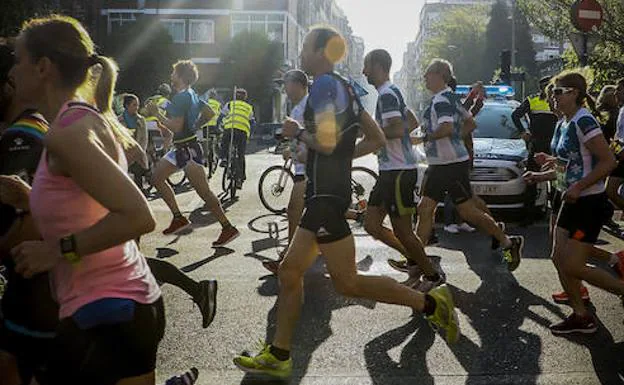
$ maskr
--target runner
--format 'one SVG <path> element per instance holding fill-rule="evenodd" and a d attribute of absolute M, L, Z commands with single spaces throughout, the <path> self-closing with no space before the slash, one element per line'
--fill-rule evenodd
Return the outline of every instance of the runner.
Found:
<path fill-rule="evenodd" d="M 541 152 L 538 157 L 539 163 L 550 168 L 547 172 L 528 172 L 524 178 L 530 182 L 552 180 L 556 190 L 554 210 L 558 212 L 553 240 L 552 258 L 558 272 L 560 281 L 569 298 L 573 313 L 563 321 L 550 326 L 551 332 L 556 335 L 578 332 L 583 333 L 594 333 L 598 330 L 596 320 L 586 307 L 581 297 L 581 281 L 586 281 L 593 285 L 619 295 L 624 295 L 624 281 L 615 278 L 606 272 L 586 264 L 587 257 L 591 255 L 602 225 L 613 212 L 605 193 L 605 179 L 616 166 L 616 162 L 602 133 L 600 125 L 588 110 L 583 106 L 590 97 L 587 92 L 587 82 L 580 73 L 570 72 L 558 75 L 554 80 L 555 107 L 565 116 L 557 125 L 552 143 L 553 158 Z"/>
<path fill-rule="evenodd" d="M 365 229 L 372 236 L 406 256 L 412 268 L 408 270 L 409 277 L 406 284 L 424 293 L 445 282 L 441 271 L 437 271 L 425 253 L 422 242 L 413 231 L 412 217 L 416 212 L 416 203 L 414 199 L 418 174 L 416 156 L 411 145 L 410 132 L 415 128 L 408 125 L 408 115 L 413 113 L 407 108 L 401 92 L 398 87 L 390 82 L 389 77 L 392 61 L 388 52 L 382 49 L 376 49 L 367 54 L 364 60 L 363 72 L 370 84 L 376 87 L 379 95 L 377 102 L 375 118 L 385 135 L 386 143 L 377 153 L 379 168 L 379 177 L 370 194 L 365 220 Z M 383 221 L 388 214 L 391 218 L 392 230 L 383 226 Z"/>
<path fill-rule="evenodd" d="M 383 133 L 361 105 L 355 92 L 348 82 L 334 73 L 334 65 L 344 56 L 346 49 L 345 41 L 334 29 L 319 26 L 311 30 L 305 37 L 301 54 L 302 68 L 315 78 L 304 114 L 305 130 L 295 119 L 287 119 L 283 126 L 283 135 L 303 141 L 308 149 L 306 168 L 307 181 L 305 211 L 279 271 L 279 293 L 276 331 L 272 342 L 267 342 L 261 352 L 252 357 L 243 354 L 234 358 L 234 362 L 241 370 L 284 378 L 290 377 L 292 371 L 291 342 L 301 309 L 304 273 L 317 257 L 317 245 L 326 259 L 327 267 L 337 291 L 344 295 L 371 299 L 383 302 L 403 305 L 425 314 L 430 321 L 445 332 L 448 342 L 456 342 L 459 337 L 459 328 L 450 292 L 446 286 L 435 288 L 427 295 L 402 285 L 388 277 L 358 275 L 356 267 L 354 239 L 344 215 L 351 201 L 350 174 L 352 159 L 378 150 L 385 142 Z M 363 141 L 354 144 L 360 130 L 364 135 Z"/>
<path fill-rule="evenodd" d="M 112 91 L 115 87 L 117 68 L 111 59 L 96 54 L 92 40 L 82 25 L 73 18 L 54 15 L 44 18 L 32 19 L 24 24 L 16 45 L 16 63 L 11 73 L 15 80 L 16 96 L 36 107 L 46 119 L 53 121 L 46 137 L 46 146 L 34 180 L 30 203 L 31 212 L 44 240 L 23 242 L 11 250 L 17 272 L 27 278 L 44 271 L 50 271 L 52 288 L 60 307 L 59 314 L 60 321 L 48 361 L 50 384 L 114 384 L 122 380 L 127 384 L 153 384 L 157 348 L 164 332 L 165 320 L 160 290 L 133 239 L 154 229 L 155 222 L 146 200 L 126 174 L 127 167 L 123 147 L 138 146 L 130 137 L 111 110 Z M 78 95 L 96 102 L 96 107 L 81 102 Z"/>
<path fill-rule="evenodd" d="M 299 222 L 304 209 L 304 198 L 306 185 L 305 180 L 305 165 L 304 161 L 307 154 L 305 144 L 299 141 L 292 141 L 291 146 L 284 155 L 286 157 L 292 157 L 295 167 L 295 174 L 294 183 L 289 200 L 287 211 L 288 223 L 288 239 L 289 245 L 292 240 L 294 233 Z M 309 80 L 305 72 L 298 70 L 290 70 L 284 76 L 284 87 L 290 102 L 294 105 L 289 116 L 301 124 L 304 124 L 303 114 L 305 110 L 308 98 L 308 88 Z M 277 261 L 267 261 L 263 262 L 263 266 L 274 274 L 278 271 L 279 265 L 283 258 L 287 250 L 286 248 Z"/>
<path fill-rule="evenodd" d="M 128 129 L 131 135 L 137 142 L 144 152 L 147 148 L 148 140 L 147 123 L 145 118 L 138 112 L 140 104 L 139 98 L 133 94 L 127 93 L 123 95 L 123 103 L 124 111 L 119 117 L 120 122 Z M 141 188 L 143 184 L 143 176 L 147 170 L 137 162 L 135 162 L 129 165 L 129 171 L 134 177 L 135 183 Z"/>
<path fill-rule="evenodd" d="M 453 76 L 451 63 L 441 59 L 434 59 L 427 68 L 425 75 L 426 86 L 434 95 L 430 105 L 425 111 L 424 118 L 427 133 L 419 140 L 425 144 L 428 165 L 422 189 L 422 197 L 418 206 L 418 234 L 423 243 L 429 239 L 438 202 L 444 201 L 446 192 L 450 194 L 460 215 L 463 219 L 497 239 L 503 247 L 503 255 L 510 271 L 515 270 L 520 263 L 524 238 L 520 236 L 507 236 L 491 217 L 477 206 L 474 200 L 469 179 L 470 161 L 468 152 L 462 140 L 463 133 L 472 131 L 475 127 L 474 119 L 470 117 L 461 104 L 459 98 L 447 85 Z"/>
<path fill-rule="evenodd" d="M 0 260 L 6 269 L 7 284 L 2 299 L 2 322 L 0 322 L 0 376 L 4 385 L 30 384 L 32 378 L 36 378 L 38 383 L 45 384 L 46 379 L 44 365 L 58 322 L 58 306 L 54 301 L 50 293 L 48 274 L 43 272 L 27 280 L 15 272 L 15 264 L 10 255 L 10 249 L 23 241 L 41 239 L 29 214 L 28 199 L 21 202 L 12 201 L 11 196 L 27 196 L 29 188 L 24 182 L 31 183 L 43 149 L 43 137 L 48 128 L 48 122 L 42 116 L 14 97 L 15 93 L 14 82 L 7 77 L 13 62 L 13 52 L 9 46 L 0 44 L 0 124 L 10 123 L 0 136 L 0 175 L 13 175 L 13 177 L 0 177 Z"/>
<path fill-rule="evenodd" d="M 196 191 L 219 221 L 222 227 L 221 233 L 217 240 L 213 242 L 213 246 L 218 247 L 223 246 L 239 236 L 239 232 L 227 219 L 218 199 L 210 189 L 207 179 L 206 172 L 202 165 L 204 161 L 202 150 L 195 135 L 196 127 L 203 125 L 202 119 L 206 121 L 210 120 L 214 113 L 205 103 L 201 102 L 192 87 L 198 79 L 198 70 L 194 63 L 189 60 L 184 60 L 174 64 L 171 76 L 172 86 L 177 92 L 167 110 L 167 116 L 164 116 L 154 103 L 148 107 L 149 112 L 157 117 L 162 125 L 174 132 L 174 149 L 170 150 L 158 163 L 153 177 L 153 184 L 161 195 L 173 214 L 173 218 L 169 227 L 164 230 L 163 234 L 175 234 L 192 225 L 188 219 L 180 213 L 173 189 L 165 180 L 179 168 L 184 168 L 191 184 Z M 201 113 L 202 117 L 198 119 Z"/>

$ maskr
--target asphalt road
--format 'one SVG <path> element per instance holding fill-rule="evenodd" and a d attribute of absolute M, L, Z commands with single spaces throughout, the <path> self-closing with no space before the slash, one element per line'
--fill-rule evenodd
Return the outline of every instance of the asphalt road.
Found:
<path fill-rule="evenodd" d="M 551 293 L 560 289 L 555 270 L 549 259 L 548 231 L 544 222 L 525 228 L 509 225 L 511 233 L 525 235 L 524 259 L 516 272 L 510 274 L 497 255 L 489 250 L 489 237 L 479 234 L 448 235 L 439 229 L 440 246 L 427 248 L 428 254 L 440 256 L 458 307 L 463 336 L 457 345 L 450 347 L 418 316 L 413 316 L 409 309 L 363 300 L 349 299 L 336 294 L 325 272 L 322 257 L 308 273 L 305 282 L 305 301 L 293 351 L 295 369 L 291 384 L 355 385 L 380 384 L 566 384 L 624 384 L 624 311 L 618 298 L 595 288 L 589 290 L 601 326 L 596 336 L 553 337 L 547 327 L 568 314 L 568 308 L 554 304 L 550 299 Z M 202 329 L 200 311 L 181 290 L 167 285 L 163 287 L 167 318 L 166 334 L 160 346 L 158 362 L 159 382 L 194 365 L 200 370 L 199 384 L 277 384 L 286 383 L 245 375 L 232 364 L 232 356 L 245 349 L 253 349 L 256 342 L 272 335 L 275 326 L 276 278 L 268 274 L 259 261 L 277 258 L 276 242 L 268 235 L 268 223 L 277 222 L 285 238 L 286 218 L 269 214 L 260 203 L 257 192 L 258 177 L 265 168 L 281 162 L 281 158 L 264 150 L 247 156 L 248 177 L 239 201 L 227 207 L 227 216 L 243 233 L 227 249 L 215 250 L 210 245 L 221 229 L 194 191 L 178 192 L 180 207 L 192 218 L 193 229 L 180 236 L 162 236 L 161 231 L 169 224 L 170 214 L 161 199 L 150 201 L 158 222 L 156 231 L 142 239 L 142 250 L 148 255 L 166 259 L 182 269 L 195 279 L 219 279 L 218 314 L 209 329 Z M 358 269 L 363 274 L 383 274 L 401 280 L 407 277 L 389 268 L 385 259 L 398 256 L 396 252 L 358 231 L 356 235 Z M 624 242 L 603 232 L 604 247 L 609 250 L 624 248 Z M 215 191 L 220 191 L 220 173 L 210 182 Z M 359 162 L 375 167 L 375 160 L 370 156 Z"/>

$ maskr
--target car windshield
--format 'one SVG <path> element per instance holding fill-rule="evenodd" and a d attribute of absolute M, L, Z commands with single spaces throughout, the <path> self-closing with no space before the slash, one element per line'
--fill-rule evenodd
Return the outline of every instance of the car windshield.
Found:
<path fill-rule="evenodd" d="M 519 133 L 514 124 L 511 115 L 513 111 L 513 107 L 511 105 L 499 104 L 486 104 L 475 118 L 477 127 L 473 134 L 475 138 L 517 139 L 520 137 Z"/>

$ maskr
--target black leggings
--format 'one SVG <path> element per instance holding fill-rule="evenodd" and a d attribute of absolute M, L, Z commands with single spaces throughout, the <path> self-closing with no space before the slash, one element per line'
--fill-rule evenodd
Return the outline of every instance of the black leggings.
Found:
<path fill-rule="evenodd" d="M 168 262 L 153 258 L 146 258 L 148 265 L 157 281 L 173 285 L 181 289 L 194 298 L 196 298 L 199 292 L 199 283 L 189 277 L 175 266 Z"/>

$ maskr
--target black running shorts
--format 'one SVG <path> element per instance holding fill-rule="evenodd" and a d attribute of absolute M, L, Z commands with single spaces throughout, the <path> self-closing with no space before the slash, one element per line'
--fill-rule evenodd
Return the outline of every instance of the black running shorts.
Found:
<path fill-rule="evenodd" d="M 409 170 L 400 170 L 380 171 L 379 177 L 370 194 L 368 205 L 379 207 L 383 206 L 391 217 L 396 217 L 416 214 L 416 203 L 414 197 L 417 181 L 418 173 L 416 168 Z"/>
<path fill-rule="evenodd" d="M 53 349 L 49 359 L 49 367 L 50 383 L 54 385 L 76 385 L 80 384 L 101 385 L 113 385 L 123 378 L 138 376 L 150 373 L 155 369 L 157 348 L 164 334 L 165 318 L 163 301 L 162 297 L 152 304 L 143 304 L 135 303 L 134 318 L 127 322 L 96 326 L 82 331 L 71 316 L 61 320 L 56 337 L 53 342 Z"/>
<path fill-rule="evenodd" d="M 46 367 L 45 363 L 50 353 L 53 339 L 53 333 L 49 336 L 44 336 L 45 333 L 38 337 L 21 333 L 10 329 L 5 323 L 0 323 L 0 350 L 11 354 L 16 360 L 18 371 L 23 384 L 29 384 L 33 376 L 40 385 L 45 385 L 48 383 L 46 373 Z"/>
<path fill-rule="evenodd" d="M 429 165 L 426 171 L 423 182 L 423 190 L 421 195 L 430 198 L 437 202 L 444 202 L 447 191 L 455 205 L 462 204 L 472 198 L 472 191 L 470 183 L 470 174 L 471 164 L 469 160 L 463 162 L 444 165 Z"/>
<path fill-rule="evenodd" d="M 300 222 L 299 226 L 316 234 L 317 241 L 319 244 L 335 242 L 345 238 L 352 233 L 345 217 L 349 205 L 342 200 L 336 197 L 317 197 L 306 201 L 304 212 Z"/>
<path fill-rule="evenodd" d="M 603 193 L 581 197 L 574 203 L 563 202 L 561 198 L 561 193 L 556 192 L 553 204 L 553 212 L 558 213 L 556 227 L 561 228 L 567 231 L 570 239 L 574 239 L 583 243 L 594 244 L 597 240 L 602 227 L 613 214 L 613 207 L 610 203 L 605 193 Z"/>

